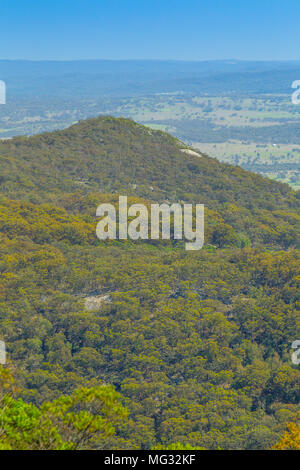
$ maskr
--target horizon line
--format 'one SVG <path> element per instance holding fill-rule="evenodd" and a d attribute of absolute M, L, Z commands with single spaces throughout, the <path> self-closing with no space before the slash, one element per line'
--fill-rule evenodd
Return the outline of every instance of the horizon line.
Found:
<path fill-rule="evenodd" d="M 138 58 L 116 59 L 118 58 L 103 59 L 105 58 L 79 59 L 17 59 L 19 58 L 8 59 L 0 58 L 0 62 L 181 62 L 192 63 L 215 62 L 255 62 L 262 63 L 269 62 L 267 63 L 299 62 L 300 64 L 300 59 L 237 59 L 233 58 L 223 59 L 174 59 Z"/>

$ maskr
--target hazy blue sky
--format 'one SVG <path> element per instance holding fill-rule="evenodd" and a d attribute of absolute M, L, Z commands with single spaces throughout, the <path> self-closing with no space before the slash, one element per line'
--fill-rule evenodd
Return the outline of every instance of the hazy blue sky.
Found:
<path fill-rule="evenodd" d="M 155 59 L 176 59 L 195 60 L 218 59 L 300 59 L 300 0 L 101 0 L 0 0 L 0 59 Z"/>

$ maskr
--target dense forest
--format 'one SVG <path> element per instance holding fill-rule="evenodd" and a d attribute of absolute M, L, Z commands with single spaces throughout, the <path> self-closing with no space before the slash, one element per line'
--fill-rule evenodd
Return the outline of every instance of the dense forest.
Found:
<path fill-rule="evenodd" d="M 170 135 L 144 127 L 130 120 L 102 117 L 81 122 L 65 130 L 28 137 L 19 137 L 0 143 L 0 339 L 6 343 L 8 360 L 0 369 L 0 449 L 242 449 L 299 448 L 300 394 L 300 370 L 291 360 L 291 343 L 300 338 L 299 286 L 300 280 L 299 257 L 300 194 L 287 186 L 232 166 L 223 164 L 203 154 L 196 156 L 181 152 L 188 147 Z M 181 241 L 99 241 L 96 236 L 96 207 L 103 202 L 117 202 L 119 194 L 129 196 L 129 202 L 184 202 L 205 204 L 205 246 L 201 251 L 186 252 Z"/>

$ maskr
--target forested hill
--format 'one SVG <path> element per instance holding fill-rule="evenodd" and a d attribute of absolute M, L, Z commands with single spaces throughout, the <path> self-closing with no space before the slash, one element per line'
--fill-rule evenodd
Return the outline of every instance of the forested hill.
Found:
<path fill-rule="evenodd" d="M 219 162 L 205 155 L 183 152 L 185 145 L 167 134 L 151 130 L 129 120 L 102 117 L 78 123 L 66 130 L 26 138 L 20 137 L 0 143 L 0 340 L 6 343 L 8 361 L 6 367 L 0 366 L 0 449 L 193 449 L 269 449 L 281 440 L 289 421 L 296 437 L 299 432 L 300 400 L 300 370 L 291 360 L 291 343 L 300 338 L 299 193 L 292 192 L 289 187 Z M 180 241 L 99 241 L 96 237 L 96 207 L 102 202 L 118 201 L 118 194 L 129 195 L 129 203 L 159 201 L 205 203 L 205 246 L 200 251 L 186 252 Z M 289 440 L 285 438 L 279 446 L 284 447 Z"/>
<path fill-rule="evenodd" d="M 13 199 L 24 199 L 39 203 L 50 202 L 61 205 L 60 196 L 67 193 L 85 195 L 89 193 L 125 193 L 155 201 L 181 201 L 206 204 L 206 209 L 219 212 L 219 220 L 223 220 L 238 233 L 249 236 L 251 240 L 284 247 L 298 245 L 296 227 L 299 222 L 296 212 L 299 208 L 300 194 L 292 191 L 289 186 L 266 179 L 237 167 L 223 164 L 203 154 L 198 156 L 187 154 L 181 150 L 187 147 L 183 143 L 163 132 L 151 130 L 130 120 L 107 117 L 100 117 L 81 122 L 65 130 L 29 137 L 20 137 L 0 143 L 0 192 Z"/>
<path fill-rule="evenodd" d="M 106 117 L 100 117 L 80 122 L 65 130 L 28 137 L 20 137 L 0 142 L 1 170 L 1 190 L 8 192 L 29 191 L 30 185 L 39 192 L 50 191 L 75 191 L 79 189 L 101 191 L 117 191 L 121 188 L 129 189 L 131 185 L 136 185 L 135 192 L 141 196 L 150 195 L 154 199 L 169 198 L 193 200 L 199 202 L 199 198 L 210 205 L 227 202 L 238 202 L 239 206 L 272 209 L 288 208 L 294 199 L 288 186 L 261 177 L 233 166 L 223 164 L 216 160 L 202 154 L 200 158 L 182 153 L 180 149 L 187 146 L 165 132 L 152 130 L 127 119 Z M 154 188 L 150 192 L 149 184 Z"/>

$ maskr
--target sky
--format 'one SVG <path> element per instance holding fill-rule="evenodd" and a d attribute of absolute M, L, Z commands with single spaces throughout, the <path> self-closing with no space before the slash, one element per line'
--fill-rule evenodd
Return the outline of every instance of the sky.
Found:
<path fill-rule="evenodd" d="M 0 0 L 0 59 L 56 60 L 99 59 L 146 59 L 199 60 L 233 59 L 252 60 L 300 60 L 300 0 L 103 0 Z"/>

